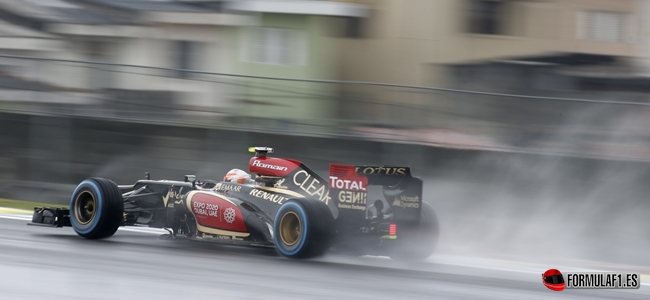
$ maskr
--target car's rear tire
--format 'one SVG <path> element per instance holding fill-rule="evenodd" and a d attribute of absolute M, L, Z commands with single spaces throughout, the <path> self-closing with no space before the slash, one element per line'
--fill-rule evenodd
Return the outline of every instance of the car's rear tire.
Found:
<path fill-rule="evenodd" d="M 327 205 L 323 202 L 311 199 L 292 199 L 282 204 L 276 214 L 274 224 L 274 240 L 277 250 L 284 256 L 290 258 L 310 258 L 319 256 L 329 249 L 332 243 L 334 232 L 334 219 Z"/>
<path fill-rule="evenodd" d="M 421 218 L 419 226 L 402 231 L 398 227 L 397 232 L 397 238 L 390 248 L 389 256 L 395 260 L 422 261 L 431 256 L 435 251 L 437 245 L 439 234 L 439 226 L 438 219 L 432 206 L 425 202 L 422 202 L 421 213 Z"/>
<path fill-rule="evenodd" d="M 119 188 L 113 181 L 101 178 L 90 178 L 81 182 L 76 188 L 72 195 L 70 205 L 70 222 L 75 231 L 78 235 L 88 239 L 98 239 L 110 237 L 116 232 L 122 221 L 123 217 L 123 199 Z"/>

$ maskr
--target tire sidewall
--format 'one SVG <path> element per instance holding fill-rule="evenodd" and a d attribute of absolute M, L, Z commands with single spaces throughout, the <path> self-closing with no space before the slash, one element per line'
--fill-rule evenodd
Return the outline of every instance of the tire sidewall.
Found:
<path fill-rule="evenodd" d="M 305 246 L 307 238 L 309 234 L 309 226 L 306 212 L 300 204 L 296 202 L 287 202 L 278 209 L 274 222 L 274 240 L 277 250 L 287 257 L 298 256 Z M 302 228 L 299 242 L 292 246 L 284 245 L 280 237 L 279 224 L 282 217 L 286 212 L 293 212 L 297 214 L 301 222 Z"/>
<path fill-rule="evenodd" d="M 104 196 L 102 193 L 98 184 L 92 180 L 87 179 L 81 182 L 76 188 L 72 195 L 70 203 L 70 222 L 75 231 L 80 235 L 86 235 L 92 233 L 102 220 L 103 216 Z M 79 194 L 84 191 L 89 191 L 95 198 L 97 208 L 93 219 L 87 224 L 81 224 L 77 221 L 77 217 L 75 215 L 75 202 Z"/>

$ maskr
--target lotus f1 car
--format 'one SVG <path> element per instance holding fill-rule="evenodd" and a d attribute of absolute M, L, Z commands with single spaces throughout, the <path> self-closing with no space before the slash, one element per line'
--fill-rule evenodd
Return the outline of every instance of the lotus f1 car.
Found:
<path fill-rule="evenodd" d="M 140 226 L 162 228 L 171 232 L 167 237 L 235 244 L 275 247 L 282 255 L 291 258 L 306 258 L 318 256 L 329 250 L 362 255 L 381 255 L 404 259 L 424 259 L 433 253 L 438 237 L 438 222 L 432 207 L 422 199 L 422 180 L 411 176 L 409 167 L 384 167 L 331 164 L 326 180 L 297 160 L 267 157 L 274 149 L 265 147 L 249 148 L 254 154 L 249 163 L 249 170 L 256 175 L 255 181 L 245 183 L 198 181 L 194 175 L 186 175 L 183 181 L 151 180 L 149 175 L 132 185 L 116 185 L 113 181 L 101 178 L 90 178 L 81 182 L 73 192 L 69 208 L 35 208 L 31 225 L 56 227 L 71 226 L 79 236 L 90 239 L 100 239 L 112 236 L 120 226 Z"/>

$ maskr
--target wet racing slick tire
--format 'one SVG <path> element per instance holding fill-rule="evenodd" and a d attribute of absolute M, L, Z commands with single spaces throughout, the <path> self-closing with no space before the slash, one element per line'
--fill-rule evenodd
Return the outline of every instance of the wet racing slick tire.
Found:
<path fill-rule="evenodd" d="M 334 219 L 327 205 L 321 201 L 310 199 L 292 199 L 282 204 L 276 214 L 274 224 L 274 242 L 278 251 L 284 256 L 290 258 L 310 258 L 319 256 L 329 249 L 332 243 L 334 232 Z"/>
<path fill-rule="evenodd" d="M 422 201 L 421 218 L 419 226 L 402 231 L 398 227 L 397 232 L 397 238 L 390 248 L 389 256 L 395 260 L 422 261 L 431 256 L 434 252 L 437 245 L 439 234 L 439 225 L 437 217 L 432 206 Z"/>
<path fill-rule="evenodd" d="M 119 188 L 113 181 L 101 178 L 90 178 L 83 181 L 77 186 L 72 195 L 70 205 L 70 222 L 75 231 L 78 235 L 88 239 L 98 239 L 110 237 L 116 232 L 122 221 L 123 217 L 123 199 Z"/>

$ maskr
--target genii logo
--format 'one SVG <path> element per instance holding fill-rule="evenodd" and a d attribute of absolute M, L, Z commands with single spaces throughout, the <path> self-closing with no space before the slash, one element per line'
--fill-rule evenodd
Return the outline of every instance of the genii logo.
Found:
<path fill-rule="evenodd" d="M 555 269 L 550 269 L 545 272 L 542 275 L 543 284 L 548 288 L 555 291 L 561 291 L 565 289 L 565 282 L 562 274 L 559 270 Z"/>

